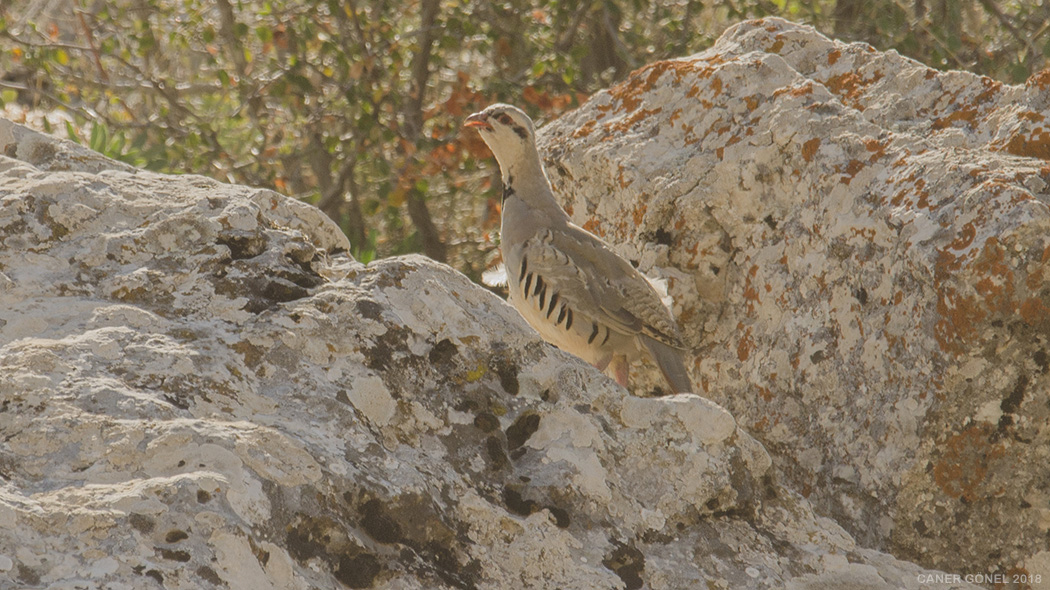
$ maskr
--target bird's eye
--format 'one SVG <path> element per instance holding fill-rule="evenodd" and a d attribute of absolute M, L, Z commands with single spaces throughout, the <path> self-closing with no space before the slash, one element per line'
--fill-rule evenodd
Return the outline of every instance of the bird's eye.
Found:
<path fill-rule="evenodd" d="M 497 116 L 497 120 L 506 125 L 510 125 L 512 122 L 511 118 L 505 113 L 501 113 Z"/>

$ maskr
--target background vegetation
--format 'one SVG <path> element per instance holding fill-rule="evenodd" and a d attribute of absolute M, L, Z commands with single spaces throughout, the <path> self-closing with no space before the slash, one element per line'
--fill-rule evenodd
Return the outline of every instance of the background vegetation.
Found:
<path fill-rule="evenodd" d="M 44 110 L 49 116 L 29 120 L 116 158 L 157 171 L 199 173 L 234 182 L 270 188 L 315 203 L 343 227 L 359 260 L 419 250 L 476 278 L 493 259 L 499 218 L 496 167 L 475 134 L 460 132 L 462 118 L 496 100 L 520 104 L 540 121 L 554 117 L 649 61 L 692 54 L 709 46 L 727 26 L 748 18 L 776 15 L 812 24 L 827 35 L 899 51 L 937 68 L 969 70 L 1015 84 L 1042 68 L 1050 51 L 1050 3 L 992 0 L 711 0 L 480 1 L 476 0 L 9 0 L 0 3 L 0 97 L 10 118 Z"/>

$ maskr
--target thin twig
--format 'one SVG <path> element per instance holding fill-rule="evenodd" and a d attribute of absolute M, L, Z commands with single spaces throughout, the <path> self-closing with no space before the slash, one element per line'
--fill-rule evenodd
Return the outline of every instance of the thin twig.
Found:
<path fill-rule="evenodd" d="M 585 2 L 581 2 L 578 6 L 576 11 L 568 28 L 560 34 L 555 42 L 555 50 L 562 52 L 566 51 L 571 47 L 574 42 L 576 34 L 583 22 L 589 10 L 589 4 Z"/>
<path fill-rule="evenodd" d="M 412 76 L 410 91 L 403 110 L 405 125 L 404 140 L 413 145 L 417 145 L 422 137 L 423 117 L 423 106 L 427 84 L 430 74 L 430 60 L 435 39 L 433 33 L 440 6 L 440 0 L 423 0 L 420 10 L 421 25 L 420 30 L 424 32 L 419 41 L 419 50 L 413 57 L 410 65 Z M 433 259 L 443 263 L 447 258 L 447 247 L 443 242 L 422 194 L 413 187 L 408 191 L 407 206 L 410 219 L 422 237 L 424 252 Z M 405 154 L 405 163 L 398 177 L 401 178 L 413 168 L 411 155 Z"/>
<path fill-rule="evenodd" d="M 91 121 L 110 123 L 107 118 L 89 107 L 83 106 L 76 106 L 41 88 L 31 87 L 27 85 L 18 83 L 0 80 L 0 87 L 35 93 L 60 106 L 68 110 L 79 113 L 86 119 Z"/>
<path fill-rule="evenodd" d="M 603 4 L 602 9 L 602 23 L 612 41 L 618 53 L 631 70 L 638 68 L 637 62 L 631 54 L 629 49 L 620 38 L 618 29 L 612 22 L 608 9 Z"/>
<path fill-rule="evenodd" d="M 80 25 L 84 32 L 86 38 L 97 69 L 102 80 L 107 83 L 109 82 L 109 76 L 102 64 L 99 50 L 95 42 L 93 33 L 86 21 L 83 10 L 75 10 Z"/>

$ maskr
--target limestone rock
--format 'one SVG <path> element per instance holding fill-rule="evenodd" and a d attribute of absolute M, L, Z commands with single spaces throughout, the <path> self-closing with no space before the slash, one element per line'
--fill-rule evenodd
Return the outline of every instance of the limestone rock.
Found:
<path fill-rule="evenodd" d="M 950 572 L 1032 573 L 1050 581 L 1050 407 L 1045 400 L 1050 384 L 1050 191 L 1050 75 L 1043 73 L 1019 87 L 960 72 L 939 72 L 897 54 L 828 39 L 807 27 L 769 18 L 734 26 L 709 50 L 688 58 L 651 64 L 542 130 L 541 138 L 553 184 L 577 222 L 607 238 L 644 271 L 667 277 L 685 335 L 697 351 L 693 376 L 705 395 L 729 409 L 746 430 L 765 444 L 786 481 L 865 544 Z"/>
<path fill-rule="evenodd" d="M 808 501 L 776 483 L 769 455 L 724 408 L 692 394 L 660 399 L 632 398 L 593 368 L 541 342 L 507 304 L 446 267 L 415 255 L 358 265 L 338 229 L 318 210 L 267 191 L 225 185 L 202 178 L 135 172 L 1 120 L 0 179 L 0 588 L 306 589 L 311 588 L 457 589 L 556 588 L 590 589 L 775 588 L 963 588 L 963 583 L 923 585 L 920 567 L 859 546 L 839 525 L 814 514 Z"/>

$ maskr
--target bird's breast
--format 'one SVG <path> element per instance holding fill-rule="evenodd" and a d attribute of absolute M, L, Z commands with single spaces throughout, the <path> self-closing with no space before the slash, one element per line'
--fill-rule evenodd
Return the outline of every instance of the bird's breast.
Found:
<path fill-rule="evenodd" d="M 614 331 L 596 319 L 595 314 L 567 298 L 556 281 L 528 265 L 528 256 L 509 256 L 504 259 L 507 266 L 508 300 L 531 326 L 548 342 L 593 364 L 603 364 L 612 352 L 618 352 L 628 342 L 634 342 L 632 338 Z"/>

